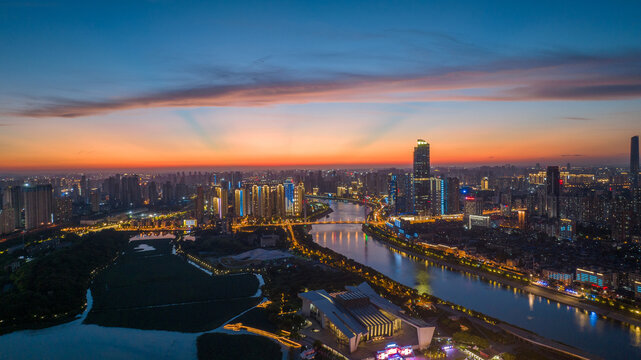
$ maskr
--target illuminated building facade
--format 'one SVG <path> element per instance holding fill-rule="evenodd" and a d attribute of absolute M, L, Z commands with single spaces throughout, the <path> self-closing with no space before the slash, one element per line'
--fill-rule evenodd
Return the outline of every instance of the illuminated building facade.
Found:
<path fill-rule="evenodd" d="M 294 196 L 294 216 L 303 216 L 305 212 L 305 207 L 304 198 L 305 190 L 304 185 L 301 181 L 296 187 L 295 189 Z"/>
<path fill-rule="evenodd" d="M 460 214 L 460 186 L 459 179 L 455 177 L 448 177 L 445 181 L 445 194 L 446 198 L 445 205 L 445 214 Z"/>
<path fill-rule="evenodd" d="M 243 189 L 236 189 L 234 195 L 234 212 L 236 217 L 242 217 L 246 215 L 245 212 L 245 190 Z"/>
<path fill-rule="evenodd" d="M 388 337 L 393 336 L 399 332 L 404 324 L 409 328 L 416 329 L 418 344 L 413 344 L 422 349 L 427 348 L 431 342 L 434 333 L 435 327 L 419 319 L 410 318 L 402 312 L 401 308 L 381 297 L 365 282 L 357 286 L 346 286 L 347 291 L 329 294 L 324 290 L 308 291 L 297 295 L 303 301 L 302 314 L 307 317 L 311 317 L 318 321 L 322 328 L 330 330 L 334 335 L 339 343 L 347 345 L 350 353 L 356 352 L 359 342 L 382 336 Z"/>
<path fill-rule="evenodd" d="M 276 187 L 276 199 L 275 203 L 276 207 L 276 216 L 282 218 L 286 217 L 285 198 L 285 188 L 283 184 L 278 184 Z"/>
<path fill-rule="evenodd" d="M 294 201 L 295 185 L 292 179 L 288 178 L 284 183 L 285 205 L 286 216 L 295 216 Z"/>
<path fill-rule="evenodd" d="M 559 168 L 558 166 L 548 166 L 546 174 L 546 178 L 545 182 L 546 186 L 546 213 L 548 218 L 553 219 L 559 219 L 559 208 L 560 188 L 561 182 Z"/>
<path fill-rule="evenodd" d="M 591 269 L 586 269 L 576 268 L 576 281 L 589 286 L 595 286 L 601 288 L 614 288 L 618 287 L 618 278 L 617 273 L 613 272 L 606 271 L 602 271 Z"/>
<path fill-rule="evenodd" d="M 430 175 L 430 148 L 428 143 L 424 140 L 418 138 L 416 147 L 414 148 L 413 161 L 413 174 L 414 196 L 414 210 L 420 215 L 427 215 L 430 210 L 430 185 L 429 181 Z"/>

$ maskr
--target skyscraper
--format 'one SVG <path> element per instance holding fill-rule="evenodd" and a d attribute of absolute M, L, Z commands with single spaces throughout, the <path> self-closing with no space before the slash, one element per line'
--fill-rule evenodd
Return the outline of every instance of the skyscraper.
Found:
<path fill-rule="evenodd" d="M 199 225 L 203 222 L 204 218 L 205 201 L 204 190 L 202 186 L 198 186 L 197 188 L 195 202 L 195 215 L 197 222 L 198 226 Z"/>
<path fill-rule="evenodd" d="M 304 214 L 304 205 L 305 207 L 304 200 L 304 183 L 300 182 L 296 187 L 294 193 L 294 215 L 297 216 L 303 216 Z"/>
<path fill-rule="evenodd" d="M 289 178 L 285 181 L 284 186 L 285 206 L 286 216 L 295 216 L 294 205 L 294 199 L 295 185 L 292 179 Z"/>
<path fill-rule="evenodd" d="M 630 175 L 632 207 L 632 211 L 634 215 L 633 222 L 634 229 L 633 231 L 638 234 L 641 233 L 641 188 L 639 182 L 639 137 L 634 135 L 631 139 L 630 164 L 630 170 L 629 168 Z"/>
<path fill-rule="evenodd" d="M 286 216 L 285 205 L 285 190 L 283 184 L 278 184 L 276 187 L 276 198 L 275 202 L 276 206 L 276 216 L 283 218 Z"/>
<path fill-rule="evenodd" d="M 630 144 L 630 163 L 629 170 L 630 184 L 632 189 L 639 187 L 639 136 L 632 136 Z"/>
<path fill-rule="evenodd" d="M 548 218 L 553 219 L 559 219 L 559 209 L 560 187 L 561 182 L 560 177 L 559 166 L 548 166 L 546 174 L 546 196 L 545 200 L 546 206 L 546 211 Z"/>
<path fill-rule="evenodd" d="M 425 140 L 419 139 L 417 141 L 417 145 L 414 149 L 413 163 L 414 207 L 415 211 L 420 215 L 426 215 L 430 208 L 430 185 L 429 181 L 430 175 L 430 150 L 429 145 Z"/>
<path fill-rule="evenodd" d="M 445 182 L 446 186 L 445 192 L 446 194 L 445 214 L 456 214 L 460 213 L 460 183 L 458 178 L 454 177 L 448 177 Z"/>
<path fill-rule="evenodd" d="M 241 189 L 237 189 L 236 188 L 235 193 L 234 212 L 237 217 L 242 217 L 246 215 L 245 210 L 245 190 Z"/>
<path fill-rule="evenodd" d="M 217 214 L 219 218 L 223 218 L 227 217 L 228 213 L 228 203 L 229 193 L 226 187 L 222 186 L 216 186 L 214 189 L 214 196 L 219 199 L 218 209 Z"/>
<path fill-rule="evenodd" d="M 269 185 L 264 185 L 262 186 L 261 195 L 262 193 L 261 200 L 261 207 L 263 212 L 262 217 L 267 218 L 271 218 L 272 216 L 272 211 L 270 195 L 271 195 L 271 191 Z"/>

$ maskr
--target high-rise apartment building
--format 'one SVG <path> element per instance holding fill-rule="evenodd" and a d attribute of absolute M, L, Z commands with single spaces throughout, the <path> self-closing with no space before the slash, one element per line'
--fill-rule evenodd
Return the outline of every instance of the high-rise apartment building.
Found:
<path fill-rule="evenodd" d="M 195 207 L 195 217 L 197 221 L 197 224 L 200 225 L 204 220 L 205 202 L 205 198 L 204 189 L 202 186 L 198 186 L 196 190 Z"/>
<path fill-rule="evenodd" d="M 639 186 L 639 137 L 634 135 L 631 139 L 630 162 L 630 167 L 629 169 L 630 173 L 630 177 L 631 187 L 634 188 Z"/>
<path fill-rule="evenodd" d="M 23 186 L 25 217 L 25 229 L 31 229 L 52 224 L 54 220 L 53 217 L 53 187 L 48 183 L 47 185 L 27 185 Z"/>
<path fill-rule="evenodd" d="M 72 218 L 73 204 L 73 199 L 68 196 L 63 197 L 57 197 L 54 202 L 55 206 L 54 211 L 54 224 L 66 224 L 70 222 Z"/>
<path fill-rule="evenodd" d="M 561 182 L 559 168 L 558 166 L 548 166 L 546 174 L 546 178 L 545 182 L 546 186 L 546 196 L 545 200 L 547 217 L 551 219 L 559 219 L 559 210 L 560 188 Z"/>
<path fill-rule="evenodd" d="M 22 218 L 21 214 L 24 207 L 24 197 L 21 186 L 10 186 L 4 189 L 3 204 L 3 209 L 13 208 L 13 212 L 12 213 L 14 217 L 14 227 L 19 228 L 23 227 Z"/>
<path fill-rule="evenodd" d="M 288 178 L 284 184 L 285 206 L 286 216 L 295 216 L 294 201 L 295 185 L 292 179 Z"/>
<path fill-rule="evenodd" d="M 0 209 L 0 234 L 7 234 L 13 232 L 15 229 L 15 220 L 14 209 L 10 207 L 6 207 L 8 208 Z"/>
<path fill-rule="evenodd" d="M 243 189 L 236 189 L 234 195 L 234 212 L 236 217 L 241 217 L 246 216 L 245 205 L 245 200 L 246 202 L 245 195 L 246 197 L 245 190 Z"/>
<path fill-rule="evenodd" d="M 89 195 L 89 201 L 91 208 L 92 213 L 96 213 L 100 211 L 100 194 L 98 190 L 99 189 L 91 189 Z"/>
<path fill-rule="evenodd" d="M 294 192 L 294 216 L 304 216 L 305 210 L 304 196 L 305 192 L 304 183 L 301 182 L 297 184 L 297 185 Z"/>
<path fill-rule="evenodd" d="M 271 193 L 270 186 L 268 185 L 263 185 L 261 191 L 261 201 L 262 217 L 267 218 L 272 218 Z"/>
<path fill-rule="evenodd" d="M 276 187 L 276 198 L 275 202 L 276 210 L 276 216 L 282 218 L 286 217 L 285 200 L 285 188 L 283 184 L 278 184 Z"/>
<path fill-rule="evenodd" d="M 435 215 L 441 215 L 445 213 L 445 201 L 446 201 L 444 180 L 437 178 L 429 178 L 428 182 L 429 184 L 430 203 L 430 207 L 429 214 L 434 216 Z"/>
<path fill-rule="evenodd" d="M 430 210 L 430 185 L 429 181 L 430 175 L 430 151 L 429 144 L 424 140 L 418 138 L 416 147 L 414 148 L 413 161 L 414 208 L 415 211 L 420 215 L 426 215 Z"/>

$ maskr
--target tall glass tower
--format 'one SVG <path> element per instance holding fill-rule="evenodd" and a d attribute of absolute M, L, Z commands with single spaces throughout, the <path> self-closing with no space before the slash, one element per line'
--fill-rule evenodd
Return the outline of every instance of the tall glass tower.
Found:
<path fill-rule="evenodd" d="M 414 148 L 413 169 L 414 199 L 414 210 L 420 215 L 426 215 L 430 209 L 430 185 L 429 181 L 430 173 L 430 151 L 429 144 L 424 140 L 418 138 L 416 147 Z"/>

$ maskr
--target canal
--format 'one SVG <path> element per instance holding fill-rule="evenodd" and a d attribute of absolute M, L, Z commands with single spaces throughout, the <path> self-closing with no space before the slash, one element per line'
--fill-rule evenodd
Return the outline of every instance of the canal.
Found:
<path fill-rule="evenodd" d="M 641 359 L 641 328 L 602 318 L 595 314 L 521 291 L 495 282 L 489 282 L 471 274 L 449 270 L 441 266 L 426 262 L 413 260 L 393 251 L 382 243 L 364 234 L 360 225 L 348 225 L 333 224 L 316 226 L 310 231 L 315 242 L 353 259 L 378 271 L 403 284 L 446 300 L 486 314 L 543 336 L 584 350 L 607 359 Z M 329 203 L 333 211 L 327 220 L 363 219 L 369 210 L 366 206 L 350 203 L 330 201 Z"/>

